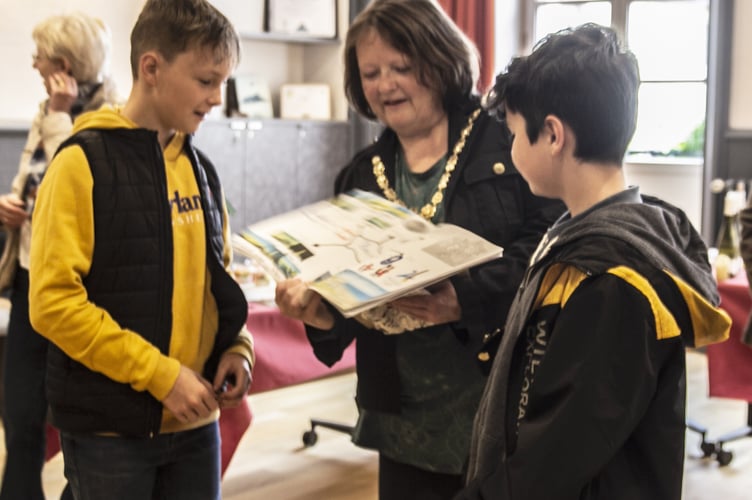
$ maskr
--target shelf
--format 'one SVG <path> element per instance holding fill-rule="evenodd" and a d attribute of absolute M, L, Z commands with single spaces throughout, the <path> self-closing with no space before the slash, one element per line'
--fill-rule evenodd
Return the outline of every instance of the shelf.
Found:
<path fill-rule="evenodd" d="M 257 33 L 243 32 L 239 34 L 243 40 L 292 43 L 311 45 L 336 45 L 340 43 L 340 38 L 323 38 L 303 36 L 297 36 L 292 34 L 278 33 Z"/>

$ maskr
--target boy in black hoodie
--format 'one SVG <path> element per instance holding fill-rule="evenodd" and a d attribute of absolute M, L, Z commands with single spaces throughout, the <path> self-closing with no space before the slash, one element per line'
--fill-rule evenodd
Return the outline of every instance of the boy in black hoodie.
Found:
<path fill-rule="evenodd" d="M 488 106 L 505 118 L 513 138 L 512 158 L 534 194 L 563 200 L 568 210 L 542 239 L 510 311 L 475 422 L 465 489 L 457 498 L 534 500 L 641 499 L 680 500 L 682 488 L 685 430 L 685 347 L 704 345 L 727 337 L 731 320 L 718 306 L 718 296 L 703 242 L 682 211 L 626 185 L 622 161 L 635 128 L 639 79 L 638 63 L 632 54 L 621 49 L 613 30 L 591 24 L 547 36 L 529 56 L 516 58 L 497 78 Z"/>

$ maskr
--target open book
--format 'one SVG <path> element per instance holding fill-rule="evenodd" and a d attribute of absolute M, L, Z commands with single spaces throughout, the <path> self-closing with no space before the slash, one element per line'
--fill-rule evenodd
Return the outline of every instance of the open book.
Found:
<path fill-rule="evenodd" d="M 354 190 L 251 225 L 233 236 L 233 247 L 236 252 L 254 260 L 276 281 L 296 277 L 303 280 L 345 316 L 350 317 L 409 293 L 419 293 L 423 288 L 476 265 L 501 257 L 502 248 L 458 226 L 447 224 L 434 225 L 408 209 L 370 192 Z"/>

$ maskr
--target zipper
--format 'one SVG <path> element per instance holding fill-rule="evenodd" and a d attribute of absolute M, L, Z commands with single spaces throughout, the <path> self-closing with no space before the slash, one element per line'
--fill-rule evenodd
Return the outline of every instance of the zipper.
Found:
<path fill-rule="evenodd" d="M 171 311 L 171 289 L 173 282 L 172 270 L 170 266 L 172 253 L 171 218 L 169 209 L 164 207 L 168 200 L 167 189 L 167 179 L 163 152 L 156 132 L 151 132 L 154 147 L 155 161 L 152 169 L 155 181 L 157 206 L 163 208 L 157 211 L 159 233 L 158 238 L 163 242 L 159 265 L 170 279 L 163 279 L 159 285 L 158 296 L 163 303 L 166 297 L 170 304 L 160 304 L 157 325 L 155 343 L 162 353 L 169 354 L 169 349 L 171 330 L 170 317 L 167 311 Z M 147 417 L 149 437 L 153 438 L 159 434 L 162 414 L 162 403 L 157 401 L 153 405 L 149 405 Z"/>

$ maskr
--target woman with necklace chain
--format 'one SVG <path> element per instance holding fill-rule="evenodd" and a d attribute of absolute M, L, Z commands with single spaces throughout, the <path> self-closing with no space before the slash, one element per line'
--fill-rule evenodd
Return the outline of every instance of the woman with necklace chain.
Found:
<path fill-rule="evenodd" d="M 532 252 L 545 231 L 564 210 L 561 204 L 534 197 L 510 160 L 508 135 L 502 125 L 482 110 L 476 88 L 479 61 L 474 47 L 433 0 L 375 0 L 353 21 L 345 41 L 345 91 L 353 107 L 362 115 L 386 126 L 376 143 L 359 152 L 334 182 L 336 193 L 359 187 L 403 204 L 435 223 L 445 221 L 462 226 L 505 248 L 503 257 L 433 286 L 426 295 L 401 298 L 390 304 L 389 309 L 426 325 L 392 336 L 372 327 L 376 318 L 345 319 L 297 280 L 279 282 L 275 297 L 281 312 L 306 322 L 307 333 L 318 359 L 330 365 L 338 360 L 346 346 L 357 338 L 357 402 L 360 415 L 352 437 L 357 445 L 379 451 L 379 499 L 449 499 L 462 487 L 462 473 L 468 451 L 473 419 L 485 381 L 477 360 L 484 335 L 502 325 Z"/>

